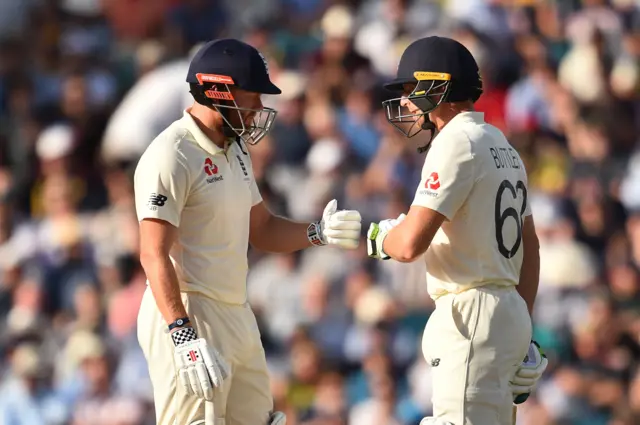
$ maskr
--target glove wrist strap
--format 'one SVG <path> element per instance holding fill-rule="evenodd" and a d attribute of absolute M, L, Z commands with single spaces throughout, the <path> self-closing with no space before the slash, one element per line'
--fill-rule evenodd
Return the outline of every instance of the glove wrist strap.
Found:
<path fill-rule="evenodd" d="M 386 239 L 387 233 L 388 232 L 385 232 L 379 237 L 379 241 L 377 241 L 379 244 L 378 250 L 380 258 L 383 260 L 387 260 L 391 258 L 391 257 L 384 252 L 383 247 L 384 240 Z"/>
<path fill-rule="evenodd" d="M 321 224 L 319 220 L 318 222 L 314 222 L 309 224 L 307 228 L 307 235 L 308 239 L 312 245 L 317 246 L 322 246 L 327 244 L 324 240 L 323 242 Z"/>
<path fill-rule="evenodd" d="M 171 332 L 171 336 L 175 346 L 177 346 L 193 341 L 197 340 L 197 336 L 196 332 L 194 328 L 190 326 L 176 329 Z"/>
<path fill-rule="evenodd" d="M 384 240 L 385 240 L 388 233 L 388 232 L 384 231 L 386 232 L 381 232 L 374 238 L 373 243 L 375 243 L 375 251 L 377 251 L 379 257 L 383 260 L 387 260 L 391 258 L 391 257 L 384 252 L 383 248 Z"/>

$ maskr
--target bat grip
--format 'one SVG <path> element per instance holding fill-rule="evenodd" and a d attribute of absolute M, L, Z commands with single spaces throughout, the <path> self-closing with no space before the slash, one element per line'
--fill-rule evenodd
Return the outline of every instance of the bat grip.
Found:
<path fill-rule="evenodd" d="M 214 403 L 213 401 L 205 401 L 205 425 L 216 425 L 216 421 Z"/>

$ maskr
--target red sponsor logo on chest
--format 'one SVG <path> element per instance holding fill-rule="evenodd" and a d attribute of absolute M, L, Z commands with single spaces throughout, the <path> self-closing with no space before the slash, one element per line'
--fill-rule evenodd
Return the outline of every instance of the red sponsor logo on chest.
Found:
<path fill-rule="evenodd" d="M 214 164 L 211 158 L 206 158 L 204 164 L 203 168 L 206 175 L 209 176 L 206 180 L 209 184 L 214 182 L 223 180 L 223 176 L 217 175 L 219 171 L 218 166 Z"/>

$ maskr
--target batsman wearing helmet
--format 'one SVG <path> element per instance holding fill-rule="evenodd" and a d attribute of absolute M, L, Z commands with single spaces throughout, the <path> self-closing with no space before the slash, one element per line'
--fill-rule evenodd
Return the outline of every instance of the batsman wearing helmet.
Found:
<path fill-rule="evenodd" d="M 433 391 L 433 416 L 423 419 L 422 425 L 512 425 L 515 404 L 526 400 L 548 362 L 532 339 L 531 313 L 537 292 L 539 273 L 539 254 L 538 241 L 527 197 L 528 190 L 527 175 L 521 158 L 500 130 L 484 121 L 483 114 L 474 110 L 474 103 L 482 94 L 482 82 L 475 59 L 464 46 L 451 39 L 433 36 L 417 40 L 406 49 L 401 58 L 396 79 L 385 86 L 399 95 L 383 103 L 389 122 L 410 138 L 425 130 L 430 132 L 427 142 L 419 150 L 428 151 L 422 171 L 422 178 L 409 211 L 397 218 L 371 224 L 368 234 L 368 253 L 373 258 L 410 262 L 422 257 L 426 260 L 428 292 L 437 305 L 425 328 L 422 344 L 423 356 L 432 365 Z"/>
<path fill-rule="evenodd" d="M 358 211 L 337 211 L 336 200 L 329 202 L 322 217 L 314 223 L 296 223 L 272 214 L 262 200 L 252 169 L 252 162 L 245 145 L 258 143 L 269 131 L 276 116 L 276 110 L 262 107 L 261 94 L 279 94 L 281 90 L 270 81 L 267 62 L 256 49 L 238 40 L 220 39 L 205 44 L 193 58 L 186 78 L 195 102 L 184 114 L 153 141 L 142 156 L 136 169 L 134 183 L 137 214 L 140 222 L 140 259 L 149 283 L 138 315 L 138 339 L 146 358 L 153 387 L 157 425 L 285 425 L 285 414 L 272 411 L 273 406 L 265 356 L 254 314 L 247 302 L 246 280 L 248 264 L 247 255 L 248 243 L 263 251 L 284 253 L 329 244 L 351 249 L 358 247 L 361 225 Z"/>

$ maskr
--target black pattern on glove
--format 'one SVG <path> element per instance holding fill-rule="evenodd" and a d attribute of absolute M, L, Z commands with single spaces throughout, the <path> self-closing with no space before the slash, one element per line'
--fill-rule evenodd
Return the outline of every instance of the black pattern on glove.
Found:
<path fill-rule="evenodd" d="M 197 335 L 195 329 L 192 327 L 187 327 L 183 328 L 177 329 L 171 333 L 171 336 L 175 345 L 177 346 L 197 339 Z"/>

